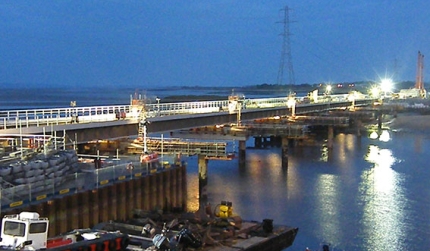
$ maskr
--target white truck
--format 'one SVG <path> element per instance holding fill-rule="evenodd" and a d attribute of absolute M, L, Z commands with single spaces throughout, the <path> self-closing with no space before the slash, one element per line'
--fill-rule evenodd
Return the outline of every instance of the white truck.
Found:
<path fill-rule="evenodd" d="M 52 238 L 48 238 L 49 219 L 41 217 L 37 212 L 21 212 L 20 214 L 6 215 L 2 220 L 0 250 L 36 250 L 59 251 L 78 251 L 82 250 L 89 251 L 121 251 L 126 249 L 128 245 L 129 239 L 128 235 L 118 232 L 112 232 L 100 230 L 84 229 L 77 229 Z"/>

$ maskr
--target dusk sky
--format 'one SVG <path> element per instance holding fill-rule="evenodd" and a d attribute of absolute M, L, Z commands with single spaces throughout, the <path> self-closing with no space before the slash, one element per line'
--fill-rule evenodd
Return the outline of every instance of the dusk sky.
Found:
<path fill-rule="evenodd" d="M 296 84 L 307 83 L 348 82 L 377 79 L 393 75 L 397 81 L 408 80 L 415 81 L 418 51 L 430 56 L 430 0 L 312 0 L 270 1 L 230 0 L 192 1 L 184 0 L 170 1 L 118 0 L 114 1 L 66 0 L 2 0 L 0 4 L 0 54 L 1 58 L 0 73 L 2 85 L 40 85 L 77 87 L 84 86 L 121 86 L 147 88 L 170 86 L 241 86 L 267 83 L 276 85 L 281 56 L 284 8 L 287 4 L 290 10 L 291 54 Z M 288 84 L 289 71 L 285 66 L 283 84 Z M 428 68 L 424 68 L 424 81 L 428 80 Z"/>

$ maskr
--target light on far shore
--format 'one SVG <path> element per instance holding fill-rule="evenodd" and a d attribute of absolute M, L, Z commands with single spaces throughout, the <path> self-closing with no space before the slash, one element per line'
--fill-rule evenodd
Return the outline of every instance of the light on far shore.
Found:
<path fill-rule="evenodd" d="M 392 79 L 384 78 L 386 79 L 382 79 L 380 84 L 381 88 L 381 89 L 384 93 L 385 95 L 387 92 L 391 92 L 393 88 L 393 84 L 394 86 Z"/>
<path fill-rule="evenodd" d="M 328 94 L 330 94 L 332 90 L 332 86 L 331 85 L 327 85 L 326 88 L 326 94 L 330 95 Z"/>
<path fill-rule="evenodd" d="M 373 86 L 370 90 L 371 97 L 375 98 L 379 98 L 380 96 L 380 88 L 376 86 Z"/>

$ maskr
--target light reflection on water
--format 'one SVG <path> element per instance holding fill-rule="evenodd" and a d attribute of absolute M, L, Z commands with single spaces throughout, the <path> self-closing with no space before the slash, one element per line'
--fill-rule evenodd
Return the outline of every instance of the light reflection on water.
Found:
<path fill-rule="evenodd" d="M 239 169 L 237 160 L 229 161 L 208 161 L 208 196 L 211 203 L 216 204 L 223 200 L 233 201 L 234 212 L 240 214 L 244 219 L 259 220 L 266 218 L 273 218 L 275 224 L 285 224 L 299 227 L 299 233 L 293 246 L 287 250 L 302 250 L 306 247 L 316 250 L 322 242 L 331 243 L 335 250 L 418 250 L 430 247 L 430 209 L 430 199 L 428 158 L 424 153 L 430 151 L 430 142 L 421 136 L 396 134 L 380 131 L 374 139 L 367 136 L 358 137 L 348 134 L 340 134 L 336 136 L 332 151 L 324 145 L 302 147 L 296 146 L 290 152 L 288 169 L 282 169 L 279 147 L 263 150 L 247 149 L 247 168 Z M 197 158 L 189 158 L 189 174 L 197 179 Z M 198 189 L 198 183 L 187 181 L 192 184 Z"/>
<path fill-rule="evenodd" d="M 390 135 L 387 130 L 370 132 L 360 138 L 350 134 L 340 134 L 336 136 L 333 151 L 322 145 L 303 147 L 298 146 L 291 150 L 288 170 L 281 169 L 280 152 L 278 148 L 263 150 L 247 149 L 247 167 L 239 170 L 237 160 L 229 161 L 209 161 L 208 170 L 208 196 L 211 203 L 216 204 L 223 200 L 233 201 L 234 212 L 240 214 L 244 219 L 259 220 L 266 218 L 274 218 L 274 224 L 284 224 L 299 227 L 299 232 L 293 246 L 286 251 L 302 251 L 307 247 L 316 250 L 321 242 L 331 243 L 335 250 L 359 251 L 366 250 L 429 250 L 430 244 L 430 169 L 429 165 L 430 139 L 429 134 L 412 134 L 398 129 L 398 133 Z M 90 91 L 80 88 L 69 90 L 51 88 L 43 89 L 31 89 L 0 92 L 0 108 L 5 109 L 26 109 L 42 107 L 68 107 L 71 100 L 76 100 L 79 106 L 91 105 L 124 104 L 129 103 L 129 95 L 134 93 L 135 87 L 127 89 L 121 86 L 117 89 L 101 92 L 97 89 Z M 197 159 L 193 157 L 188 160 L 188 210 L 195 211 L 198 207 L 198 182 Z M 157 93 L 147 92 L 149 96 L 163 97 L 169 95 L 189 94 L 189 90 L 179 92 L 173 88 L 169 92 Z"/>
<path fill-rule="evenodd" d="M 321 222 L 315 227 L 317 227 L 314 231 L 321 234 L 321 238 L 325 240 L 330 239 L 332 242 L 339 243 L 342 239 L 340 228 L 340 221 L 339 217 L 341 214 L 340 208 L 342 207 L 339 194 L 340 190 L 340 183 L 335 175 L 329 174 L 322 174 L 318 179 L 316 185 L 317 198 L 315 210 L 315 214 L 316 220 L 319 220 Z M 331 236 L 335 236 L 335 239 L 331 238 Z"/>
<path fill-rule="evenodd" d="M 402 223 L 404 219 L 403 211 L 404 199 L 401 174 L 395 172 L 392 167 L 396 160 L 390 149 L 382 149 L 375 145 L 369 145 L 369 151 L 366 160 L 374 165 L 371 169 L 363 173 L 362 187 L 363 186 L 370 190 L 367 194 L 363 209 L 363 223 L 365 224 L 364 239 L 368 241 L 369 247 L 376 248 L 376 250 L 395 250 L 402 245 L 404 236 L 402 234 Z M 380 140 L 386 142 L 389 138 L 386 133 Z"/>

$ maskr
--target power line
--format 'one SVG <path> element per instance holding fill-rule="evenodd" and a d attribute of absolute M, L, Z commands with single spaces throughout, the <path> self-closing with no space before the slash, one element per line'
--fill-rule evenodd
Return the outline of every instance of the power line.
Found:
<path fill-rule="evenodd" d="M 296 84 L 295 83 L 294 68 L 293 69 L 291 50 L 291 45 L 290 36 L 292 35 L 290 32 L 290 24 L 291 22 L 289 18 L 289 13 L 290 7 L 286 6 L 282 9 L 280 10 L 284 12 L 284 18 L 280 23 L 284 24 L 283 25 L 283 33 L 281 34 L 283 38 L 282 49 L 279 67 L 278 71 L 277 82 L 278 85 L 281 85 L 283 80 L 284 70 L 285 66 L 287 66 L 288 70 L 289 80 L 288 84 L 290 85 L 290 89 L 292 89 L 292 85 Z"/>

